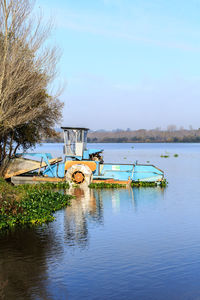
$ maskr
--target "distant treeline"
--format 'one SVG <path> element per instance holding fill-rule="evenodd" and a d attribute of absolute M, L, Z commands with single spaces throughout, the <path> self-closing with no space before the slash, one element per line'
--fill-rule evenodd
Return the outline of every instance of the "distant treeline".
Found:
<path fill-rule="evenodd" d="M 141 130 L 137 130 L 105 131 L 90 131 L 88 134 L 88 142 L 91 143 L 200 143 L 200 129 L 194 130 L 196 129 L 188 130 L 184 129 L 178 130 L 156 130 L 158 129 L 151 130 L 139 129 Z M 42 141 L 52 143 L 59 142 L 63 143 L 63 136 L 61 132 L 57 132 L 57 138 L 45 139 Z"/>
<path fill-rule="evenodd" d="M 196 143 L 200 142 L 200 129 L 196 130 L 185 130 L 187 129 L 173 131 L 167 130 L 149 130 L 142 129 L 133 131 L 131 130 L 112 132 L 114 131 L 104 132 L 89 132 L 88 137 L 88 142 L 93 143 L 132 143 L 130 142 L 137 143 L 192 143 Z"/>

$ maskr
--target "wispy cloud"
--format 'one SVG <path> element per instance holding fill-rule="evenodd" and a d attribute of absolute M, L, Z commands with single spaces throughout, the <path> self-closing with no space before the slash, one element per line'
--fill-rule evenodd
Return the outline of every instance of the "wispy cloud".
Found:
<path fill-rule="evenodd" d="M 167 48 L 178 49 L 186 51 L 200 51 L 200 45 L 196 45 L 192 43 L 181 41 L 175 41 L 165 40 L 164 38 L 160 39 L 155 39 L 148 37 L 144 35 L 137 34 L 137 32 L 133 33 L 125 31 L 107 29 L 101 28 L 103 27 L 94 26 L 94 24 L 89 23 L 87 24 L 86 25 L 84 21 L 83 23 L 68 19 L 68 20 L 62 23 L 62 27 L 73 30 L 79 32 L 83 32 L 91 34 L 103 36 L 108 38 L 123 39 L 129 41 L 137 42 L 146 44 L 154 46 L 164 47 Z"/>
<path fill-rule="evenodd" d="M 111 15 L 105 11 L 94 11 L 90 12 L 73 10 L 67 7 L 63 9 L 55 7 L 54 14 L 58 28 L 65 29 L 96 35 L 103 36 L 109 38 L 120 39 L 153 46 L 184 50 L 185 51 L 200 51 L 200 28 L 195 28 L 193 27 L 179 19 L 163 15 L 158 15 L 141 9 L 141 7 L 131 5 L 130 8 L 125 9 L 130 11 L 126 14 L 119 10 Z M 112 0 L 99 0 L 106 4 L 111 4 L 115 2 Z M 121 5 L 122 5 L 120 0 L 116 2 Z"/>

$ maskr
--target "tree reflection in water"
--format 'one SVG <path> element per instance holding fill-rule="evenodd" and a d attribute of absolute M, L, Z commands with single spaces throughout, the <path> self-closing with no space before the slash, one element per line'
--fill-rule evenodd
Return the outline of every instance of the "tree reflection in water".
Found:
<path fill-rule="evenodd" d="M 0 285 L 1 290 L 0 291 L 1 299 L 50 299 L 46 287 L 46 283 L 48 267 L 47 268 L 48 260 L 53 256 L 58 256 L 62 251 L 61 245 L 55 234 L 56 233 L 52 227 L 53 223 L 37 228 L 17 229 L 10 233 L 2 235 L 0 238 Z"/>

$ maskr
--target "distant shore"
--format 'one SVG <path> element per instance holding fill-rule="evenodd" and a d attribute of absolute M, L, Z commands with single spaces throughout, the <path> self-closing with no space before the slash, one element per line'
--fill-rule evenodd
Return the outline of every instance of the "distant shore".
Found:
<path fill-rule="evenodd" d="M 139 130 L 125 130 L 127 131 L 122 130 L 108 131 L 90 131 L 88 134 L 88 143 L 200 143 L 200 129 L 196 129 L 188 130 L 184 129 L 178 130 L 149 130 L 141 129 Z M 43 142 L 50 143 L 63 143 L 63 137 L 61 132 L 58 132 L 57 136 L 52 139 L 43 139 Z"/>
<path fill-rule="evenodd" d="M 162 144 L 166 143 L 171 144 L 178 143 L 176 144 L 180 143 L 182 144 L 191 143 L 200 143 L 200 141 L 180 141 L 176 142 L 162 141 L 135 141 L 133 142 L 129 141 L 125 142 L 113 141 L 114 142 L 106 141 L 96 141 L 94 142 L 89 140 L 88 143 L 93 144 L 114 144 L 118 143 L 125 144 L 129 144 L 133 143 L 137 144 L 148 143 L 146 144 L 151 143 L 157 144 L 164 143 Z M 54 144 L 62 144 L 65 142 L 61 140 L 62 141 L 55 141 L 43 140 L 42 143 L 52 144 L 56 143 Z"/>

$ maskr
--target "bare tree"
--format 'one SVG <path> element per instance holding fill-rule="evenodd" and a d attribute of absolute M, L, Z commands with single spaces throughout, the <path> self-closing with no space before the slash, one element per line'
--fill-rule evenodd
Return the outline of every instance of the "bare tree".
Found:
<path fill-rule="evenodd" d="M 189 125 L 189 130 L 192 131 L 193 130 L 193 126 L 191 125 Z"/>
<path fill-rule="evenodd" d="M 43 116 L 52 114 L 52 122 L 43 123 L 44 127 L 49 123 L 50 129 L 58 121 L 61 116 L 62 105 L 57 99 L 57 95 L 49 95 L 47 91 L 56 74 L 56 66 L 58 58 L 58 52 L 56 47 L 46 47 L 44 46 L 51 30 L 51 22 L 43 26 L 41 17 L 31 18 L 33 9 L 33 2 L 30 0 L 0 0 L 0 94 L 0 164 L 6 157 L 12 153 L 11 148 L 16 130 L 38 119 L 42 120 Z"/>
<path fill-rule="evenodd" d="M 168 125 L 167 127 L 167 131 L 172 132 L 177 130 L 177 126 L 172 124 L 173 125 Z"/>

